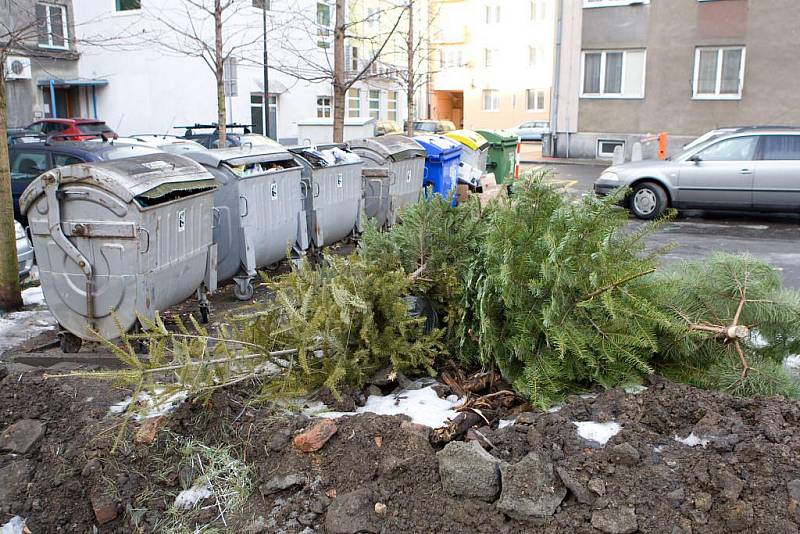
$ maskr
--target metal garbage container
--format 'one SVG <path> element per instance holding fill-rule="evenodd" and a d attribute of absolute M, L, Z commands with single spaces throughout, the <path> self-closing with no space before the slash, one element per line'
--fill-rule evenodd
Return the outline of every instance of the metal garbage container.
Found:
<path fill-rule="evenodd" d="M 251 300 L 254 290 L 251 280 L 258 274 L 256 270 L 284 259 L 289 247 L 300 253 L 308 248 L 308 232 L 301 188 L 301 167 L 288 150 L 279 145 L 265 146 L 226 148 L 184 154 L 204 166 L 217 180 L 220 186 L 214 198 L 214 207 L 217 219 L 214 231 L 214 240 L 218 248 L 218 275 L 220 281 L 234 279 L 234 294 L 238 300 Z"/>
<path fill-rule="evenodd" d="M 489 142 L 486 172 L 494 172 L 496 181 L 499 184 L 512 180 L 514 176 L 516 165 L 516 160 L 517 146 L 519 142 L 519 137 L 515 134 L 506 130 L 476 130 Z"/>
<path fill-rule="evenodd" d="M 427 152 L 421 145 L 411 138 L 401 135 L 386 135 L 382 136 L 350 141 L 349 145 L 352 151 L 364 159 L 365 194 L 364 201 L 364 209 L 367 217 L 374 218 L 381 227 L 393 225 L 400 210 L 407 205 L 417 202 L 422 190 L 425 160 Z"/>
<path fill-rule="evenodd" d="M 302 179 L 305 196 L 304 206 L 310 238 L 310 245 L 319 248 L 332 244 L 345 238 L 358 229 L 363 194 L 362 187 L 362 173 L 363 161 L 358 155 L 348 150 L 345 145 L 329 145 L 314 149 L 307 147 L 290 148 L 295 160 L 302 166 Z"/>
<path fill-rule="evenodd" d="M 20 198 L 20 209 L 28 217 L 44 295 L 48 306 L 60 326 L 61 349 L 65 352 L 78 352 L 83 340 L 96 340 L 98 335 L 109 340 L 138 327 L 138 316 L 153 320 L 156 312 L 182 302 L 196 292 L 200 301 L 202 319 L 207 321 L 208 309 L 206 292 L 216 290 L 216 247 L 212 242 L 213 198 L 217 185 L 212 176 L 199 165 L 181 156 L 164 153 L 159 153 L 100 163 L 86 163 L 57 168 L 44 173 L 31 183 Z"/>
<path fill-rule="evenodd" d="M 452 206 L 457 205 L 457 197 L 455 193 L 458 181 L 458 170 L 462 149 L 459 143 L 446 137 L 438 135 L 420 135 L 413 138 L 427 150 L 427 156 L 425 166 L 425 174 L 423 184 L 426 189 L 430 186 L 432 194 L 438 194 L 446 198 L 452 197 Z"/>

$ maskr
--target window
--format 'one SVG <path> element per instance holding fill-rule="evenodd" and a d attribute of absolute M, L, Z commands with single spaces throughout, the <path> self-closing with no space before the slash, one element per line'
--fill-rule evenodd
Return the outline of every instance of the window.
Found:
<path fill-rule="evenodd" d="M 745 47 L 720 47 L 718 48 L 696 48 L 693 93 L 694 98 L 701 99 L 741 99 L 745 62 Z"/>
<path fill-rule="evenodd" d="M 762 137 L 763 155 L 763 160 L 800 160 L 800 135 L 770 135 Z"/>
<path fill-rule="evenodd" d="M 646 54 L 644 50 L 627 50 L 625 51 L 587 51 L 583 52 L 582 73 L 582 97 L 589 98 L 643 98 L 645 82 L 645 58 Z"/>
<path fill-rule="evenodd" d="M 225 96 L 238 96 L 238 62 L 236 58 L 231 57 L 224 61 L 223 66 L 224 90 Z"/>
<path fill-rule="evenodd" d="M 351 67 L 352 71 L 359 71 L 359 63 L 358 65 L 359 58 L 359 54 L 358 47 L 352 45 L 351 50 Z"/>
<path fill-rule="evenodd" d="M 47 160 L 47 154 L 44 152 L 25 152 L 21 151 L 12 157 L 11 166 L 11 171 L 12 179 L 17 180 L 27 180 L 35 178 L 48 169 Z"/>
<path fill-rule="evenodd" d="M 74 156 L 63 154 L 53 154 L 54 167 L 59 167 L 71 165 L 76 164 L 84 163 L 83 159 Z"/>
<path fill-rule="evenodd" d="M 116 0 L 116 10 L 117 12 L 137 10 L 141 10 L 141 0 Z"/>
<path fill-rule="evenodd" d="M 323 2 L 318 2 L 316 9 L 316 20 L 318 28 L 317 31 L 318 40 L 317 45 L 322 48 L 329 48 L 330 44 L 331 24 L 331 6 Z"/>
<path fill-rule="evenodd" d="M 367 26 L 370 30 L 374 31 L 378 29 L 380 21 L 380 12 L 377 7 L 372 7 L 367 9 L 367 16 L 366 18 Z"/>
<path fill-rule="evenodd" d="M 378 119 L 380 118 L 380 90 L 369 90 L 369 115 L 371 118 Z"/>
<path fill-rule="evenodd" d="M 500 23 L 500 5 L 494 5 L 490 4 L 485 6 L 486 24 Z"/>
<path fill-rule="evenodd" d="M 758 141 L 758 137 L 754 136 L 746 136 L 727 139 L 718 142 L 701 151 L 697 155 L 702 161 L 749 161 L 753 160 Z"/>
<path fill-rule="evenodd" d="M 270 10 L 271 8 L 271 0 L 252 0 L 252 6 L 262 10 L 267 9 L 265 10 Z"/>
<path fill-rule="evenodd" d="M 547 0 L 532 0 L 529 2 L 530 10 L 530 21 L 543 21 L 546 17 L 546 12 Z"/>
<path fill-rule="evenodd" d="M 497 51 L 493 49 L 488 49 L 484 49 L 484 63 L 485 67 L 489 68 L 494 66 L 495 57 Z"/>
<path fill-rule="evenodd" d="M 597 159 L 609 159 L 613 158 L 614 153 L 615 149 L 619 146 L 624 150 L 625 142 L 621 140 L 605 140 L 601 139 L 597 141 Z"/>
<path fill-rule="evenodd" d="M 361 97 L 359 89 L 349 89 L 347 93 L 347 103 L 348 117 L 355 118 L 361 116 Z"/>
<path fill-rule="evenodd" d="M 397 91 L 389 91 L 387 99 L 387 107 L 388 113 L 387 118 L 390 120 L 397 121 L 397 99 L 398 95 Z"/>
<path fill-rule="evenodd" d="M 583 7 L 586 8 L 604 7 L 623 6 L 635 4 L 649 4 L 651 0 L 583 0 Z"/>
<path fill-rule="evenodd" d="M 264 123 L 265 125 L 264 114 L 264 101 L 262 92 L 255 94 L 251 94 L 251 119 L 252 131 L 257 134 L 266 135 L 274 138 L 277 137 L 277 95 L 269 95 L 269 132 L 265 132 Z"/>
<path fill-rule="evenodd" d="M 332 101 L 331 97 L 327 96 L 321 96 L 317 98 L 317 118 L 332 118 Z"/>
<path fill-rule="evenodd" d="M 537 48 L 534 46 L 529 46 L 529 62 L 528 60 L 529 66 L 535 66 L 537 62 Z"/>
<path fill-rule="evenodd" d="M 66 49 L 69 47 L 68 37 L 67 14 L 65 6 L 41 3 L 36 5 L 36 16 L 38 28 L 38 42 L 40 47 Z"/>
<path fill-rule="evenodd" d="M 545 91 L 540 89 L 529 89 L 526 91 L 527 101 L 527 111 L 544 111 L 545 107 Z"/>
<path fill-rule="evenodd" d="M 499 96 L 499 91 L 495 90 L 483 90 L 482 94 L 483 106 L 483 111 L 499 111 L 500 107 Z"/>

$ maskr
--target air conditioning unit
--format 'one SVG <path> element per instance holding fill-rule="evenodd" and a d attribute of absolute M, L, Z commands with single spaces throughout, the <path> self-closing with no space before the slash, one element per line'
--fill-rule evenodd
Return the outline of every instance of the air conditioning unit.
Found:
<path fill-rule="evenodd" d="M 9 56 L 6 58 L 5 69 L 5 77 L 7 80 L 32 79 L 31 66 L 31 62 L 30 58 L 18 56 Z"/>

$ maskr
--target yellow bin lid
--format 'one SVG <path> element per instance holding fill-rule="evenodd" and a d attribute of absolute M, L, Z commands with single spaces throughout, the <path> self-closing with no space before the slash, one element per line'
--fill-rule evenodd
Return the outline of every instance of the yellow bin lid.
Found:
<path fill-rule="evenodd" d="M 476 151 L 485 148 L 488 144 L 488 140 L 478 133 L 472 130 L 456 130 L 445 133 L 444 135 L 456 141 L 470 149 Z"/>

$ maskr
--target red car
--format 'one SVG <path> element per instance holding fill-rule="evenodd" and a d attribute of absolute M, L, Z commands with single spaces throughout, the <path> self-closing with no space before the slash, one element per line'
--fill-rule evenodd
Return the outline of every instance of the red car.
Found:
<path fill-rule="evenodd" d="M 81 141 L 97 136 L 103 135 L 108 138 L 116 138 L 117 134 L 103 121 L 92 119 L 73 118 L 69 119 L 51 118 L 38 120 L 24 129 L 34 135 L 45 137 L 55 136 L 59 140 L 66 140 Z M 65 137 L 60 138 L 61 134 Z"/>

